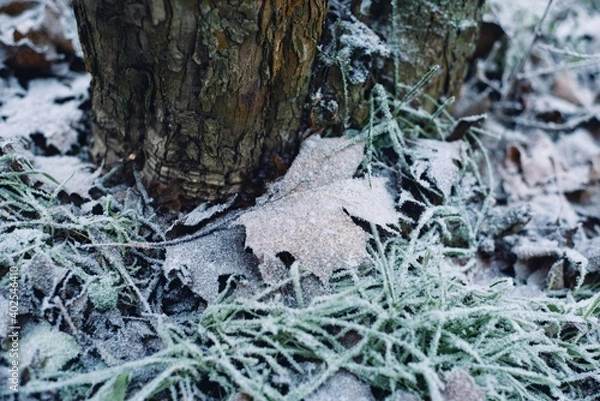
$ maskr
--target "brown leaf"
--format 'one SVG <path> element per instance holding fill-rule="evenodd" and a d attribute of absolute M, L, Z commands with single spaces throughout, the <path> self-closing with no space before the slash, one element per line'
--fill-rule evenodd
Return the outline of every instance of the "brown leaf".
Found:
<path fill-rule="evenodd" d="M 567 101 L 577 106 L 590 105 L 592 95 L 583 86 L 579 85 L 573 73 L 566 71 L 556 75 L 552 87 L 552 91 L 555 96 L 559 98 Z"/>
<path fill-rule="evenodd" d="M 8 15 L 13 16 L 20 14 L 27 10 L 32 8 L 38 5 L 38 1 L 24 0 L 13 0 L 7 1 L 0 2 L 0 12 Z"/>
<path fill-rule="evenodd" d="M 362 143 L 354 144 L 343 138 L 324 139 L 315 136 L 306 140 L 296 160 L 282 180 L 272 186 L 269 194 L 259 201 L 259 205 L 243 214 L 235 223 L 246 227 L 246 246 L 251 248 L 261 263 L 259 267 L 264 280 L 273 283 L 284 277 L 287 271 L 281 255 L 291 255 L 294 260 L 317 276 L 323 283 L 327 284 L 331 273 L 337 269 L 354 267 L 367 259 L 366 242 L 371 236 L 353 222 L 352 217 L 384 227 L 396 224 L 398 219 L 393 200 L 385 188 L 385 180 L 377 177 L 369 182 L 365 179 L 351 178 L 362 159 Z"/>
<path fill-rule="evenodd" d="M 569 145 L 568 153 L 565 149 L 568 142 L 563 142 L 561 146 L 557 146 L 546 134 L 540 131 L 536 131 L 531 134 L 524 143 L 510 143 L 506 151 L 503 174 L 506 182 L 511 182 L 507 188 L 513 197 L 522 199 L 528 196 L 550 190 L 554 192 L 569 192 L 582 189 L 587 184 L 589 167 L 584 164 L 569 164 L 570 158 L 578 159 L 582 158 L 573 151 Z M 508 180 L 511 174 L 515 180 Z"/>
<path fill-rule="evenodd" d="M 0 4 L 0 12 L 5 12 L 11 16 L 0 29 L 0 49 L 6 65 L 16 70 L 23 69 L 34 69 L 46 73 L 51 73 L 53 64 L 65 62 L 64 54 L 83 56 L 75 33 L 71 15 L 70 2 L 63 0 L 50 2 L 18 1 L 13 6 Z"/>
<path fill-rule="evenodd" d="M 510 140 L 506 150 L 505 158 L 499 171 L 502 178 L 504 189 L 513 201 L 527 201 L 532 205 L 534 212 L 533 226 L 543 226 L 558 219 L 572 228 L 579 223 L 582 217 L 593 217 L 599 215 L 597 190 L 598 186 L 595 180 L 595 161 L 600 153 L 600 148 L 587 130 L 580 129 L 562 137 L 554 143 L 545 132 L 539 131 L 532 132 L 527 136 Z"/>

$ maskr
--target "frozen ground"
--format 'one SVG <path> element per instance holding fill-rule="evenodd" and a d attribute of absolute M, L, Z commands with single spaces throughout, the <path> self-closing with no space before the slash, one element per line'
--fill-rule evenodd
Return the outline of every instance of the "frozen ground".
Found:
<path fill-rule="evenodd" d="M 332 139 L 311 138 L 291 170 L 251 210 L 234 212 L 217 230 L 209 229 L 225 207 L 203 205 L 190 213 L 174 217 L 157 215 L 139 182 L 113 183 L 87 160 L 90 76 L 81 71 L 81 51 L 74 37 L 74 21 L 64 1 L 0 1 L 0 158 L 16 153 L 23 157 L 10 165 L 0 184 L 0 273 L 8 284 L 10 263 L 20 265 L 21 385 L 31 399 L 57 398 L 61 387 L 73 387 L 59 396 L 77 400 L 94 393 L 97 399 L 117 399 L 137 393 L 140 399 L 163 386 L 180 393 L 218 398 L 211 386 L 234 394 L 230 399 L 249 399 L 271 389 L 299 389 L 295 394 L 313 393 L 310 399 L 376 399 L 384 394 L 399 400 L 419 399 L 421 393 L 440 400 L 501 399 L 511 388 L 540 386 L 539 399 L 559 399 L 567 372 L 578 372 L 582 385 L 600 390 L 598 306 L 600 255 L 600 9 L 590 1 L 555 5 L 545 14 L 548 1 L 525 2 L 491 1 L 486 19 L 491 47 L 476 64 L 476 72 L 466 83 L 457 110 L 458 123 L 439 126 L 455 134 L 459 123 L 470 125 L 484 112 L 488 118 L 475 137 L 448 142 L 430 138 L 407 141 L 409 163 L 393 173 L 367 144 L 365 151 L 378 161 L 361 169 L 364 178 L 353 178 L 365 146 Z M 171 232 L 186 232 L 205 229 L 207 235 L 183 243 L 157 246 Z M 0 292 L 0 335 L 10 334 L 9 291 Z M 516 345 L 504 361 L 501 348 L 487 360 L 482 349 L 520 344 L 540 352 L 531 356 Z M 31 168 L 37 172 L 9 192 L 10 175 Z M 406 369 L 387 360 L 408 342 Z M 390 299 L 403 307 L 403 320 L 396 320 L 384 306 Z M 362 268 L 371 262 L 384 277 L 382 286 Z M 3 342 L 3 363 L 10 363 L 7 340 Z M 248 301 L 237 309 L 228 302 L 237 297 Z M 387 389 L 388 381 L 405 383 L 407 388 Z M 337 270 L 342 266 L 356 272 L 349 278 Z M 61 372 L 77 373 L 74 380 L 61 376 Z M 406 186 L 407 176 L 416 182 L 410 191 Z M 494 375 L 494 369 L 506 369 L 506 376 Z M 423 275 L 433 286 L 421 288 Z M 180 378 L 174 385 L 167 380 L 171 374 Z M 473 149 L 484 146 L 487 158 Z M 257 350 L 273 360 L 256 358 Z M 528 343 L 535 336 L 550 340 Z M 390 131 L 389 120 L 378 125 Z M 471 325 L 486 335 L 469 332 Z M 336 157 L 322 158 L 337 149 Z M 226 349 L 239 347 L 235 356 Z M 344 367 L 334 374 L 332 366 Z"/>

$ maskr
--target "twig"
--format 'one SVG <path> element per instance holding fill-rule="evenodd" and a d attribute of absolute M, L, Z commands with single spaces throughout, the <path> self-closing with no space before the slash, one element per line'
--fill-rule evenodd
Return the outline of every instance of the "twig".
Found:
<path fill-rule="evenodd" d="M 66 308 L 62 302 L 59 296 L 54 296 L 53 300 L 56 306 L 57 306 L 71 331 L 75 337 L 79 338 L 80 334 L 70 316 Z"/>
<path fill-rule="evenodd" d="M 130 248 L 153 249 L 177 245 L 195 240 L 212 233 L 226 226 L 237 218 L 242 214 L 243 210 L 237 210 L 219 218 L 203 227 L 196 232 L 183 237 L 178 238 L 171 240 L 156 242 L 142 242 L 134 241 L 126 243 L 111 242 L 105 243 L 80 244 L 78 247 L 84 249 L 104 247 L 119 247 Z"/>
<path fill-rule="evenodd" d="M 507 82 L 506 89 L 502 97 L 504 100 L 507 99 L 510 93 L 514 89 L 514 84 L 519 75 L 522 71 L 525 65 L 527 59 L 531 51 L 541 32 L 541 27 L 543 23 L 547 17 L 552 4 L 554 0 L 548 0 L 546 8 L 542 16 L 535 27 L 531 41 L 517 64 L 511 73 Z"/>

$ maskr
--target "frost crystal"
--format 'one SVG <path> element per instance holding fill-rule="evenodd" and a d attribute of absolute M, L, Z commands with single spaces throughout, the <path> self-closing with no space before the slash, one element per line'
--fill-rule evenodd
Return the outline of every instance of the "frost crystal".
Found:
<path fill-rule="evenodd" d="M 378 55 L 385 57 L 389 56 L 391 52 L 387 45 L 367 26 L 360 21 L 355 20 L 351 21 L 343 21 L 341 24 L 342 34 L 339 40 L 341 47 L 336 57 L 347 70 L 349 83 L 353 85 L 363 84 L 368 77 L 372 59 L 373 56 Z"/>

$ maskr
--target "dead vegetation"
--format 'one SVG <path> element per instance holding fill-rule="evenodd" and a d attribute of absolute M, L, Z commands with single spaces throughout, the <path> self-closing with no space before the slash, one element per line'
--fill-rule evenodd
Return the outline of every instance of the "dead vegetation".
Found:
<path fill-rule="evenodd" d="M 288 173 L 248 210 L 230 212 L 229 205 L 204 205 L 176 219 L 156 210 L 136 175 L 128 182 L 117 182 L 111 174 L 100 176 L 77 158 L 85 153 L 85 96 L 83 75 L 58 66 L 72 64 L 77 51 L 62 59 L 38 49 L 53 77 L 23 80 L 14 73 L 26 67 L 6 63 L 0 111 L 0 270 L 4 285 L 0 290 L 0 332 L 5 340 L 8 333 L 11 268 L 18 267 L 19 299 L 18 322 L 21 327 L 20 397 L 24 399 L 232 399 L 302 399 L 477 400 L 482 399 L 593 400 L 600 391 L 600 278 L 600 133 L 598 118 L 600 36 L 590 30 L 600 12 L 592 2 L 564 6 L 541 0 L 539 12 L 491 1 L 487 24 L 494 26 L 490 49 L 478 59 L 457 109 L 463 116 L 451 116 L 445 103 L 429 114 L 416 106 L 424 80 L 398 95 L 379 85 L 371 93 L 371 121 L 360 131 L 348 130 L 345 138 L 310 138 Z M 53 10 L 36 2 L 9 2 L 29 5 L 0 8 L 0 16 L 18 25 L 0 25 L 10 31 Z M 22 102 L 32 96 L 31 110 L 41 115 L 45 107 L 69 110 L 48 124 L 27 117 Z M 203 232 L 175 243 L 167 240 L 171 232 Z M 3 47 L 35 46 L 18 39 L 9 44 L 2 33 Z M 17 121 L 39 124 L 40 133 Z M 2 364 L 10 363 L 8 352 L 1 352 Z M 0 394 L 13 395 L 4 385 Z"/>

